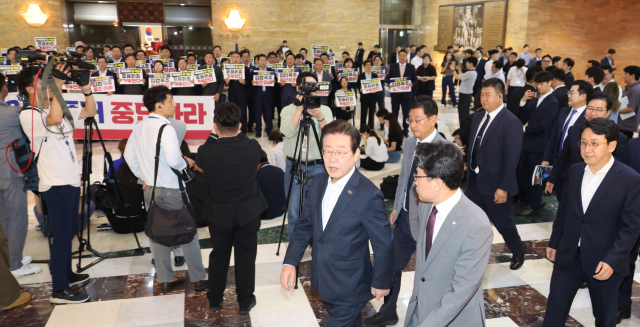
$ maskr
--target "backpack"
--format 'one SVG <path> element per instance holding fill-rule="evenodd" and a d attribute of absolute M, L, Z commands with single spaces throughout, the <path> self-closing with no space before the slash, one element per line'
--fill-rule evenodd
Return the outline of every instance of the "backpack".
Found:
<path fill-rule="evenodd" d="M 381 184 L 380 183 L 380 188 L 383 194 L 385 199 L 395 199 L 395 195 L 398 184 L 399 175 L 389 175 L 391 176 L 384 177 Z"/>

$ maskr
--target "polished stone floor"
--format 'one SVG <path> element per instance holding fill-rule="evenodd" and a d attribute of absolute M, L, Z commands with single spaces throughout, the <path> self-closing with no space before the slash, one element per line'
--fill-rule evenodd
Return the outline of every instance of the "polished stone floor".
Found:
<path fill-rule="evenodd" d="M 88 303 L 74 305 L 51 305 L 48 301 L 51 290 L 51 278 L 47 264 L 35 263 L 44 270 L 40 274 L 19 279 L 24 289 L 32 294 L 33 300 L 28 304 L 0 313 L 0 326 L 97 326 L 159 326 L 163 327 L 186 326 L 326 326 L 327 314 L 318 295 L 310 291 L 310 253 L 307 252 L 300 266 L 299 288 L 290 292 L 283 290 L 279 283 L 279 275 L 287 242 L 285 229 L 280 257 L 276 255 L 282 222 L 282 217 L 269 221 L 264 221 L 259 234 L 259 243 L 256 264 L 256 289 L 257 305 L 248 316 L 239 316 L 235 296 L 233 255 L 228 275 L 227 288 L 220 312 L 208 312 L 208 302 L 203 292 L 195 292 L 191 283 L 165 295 L 160 293 L 150 253 L 140 256 L 108 259 L 89 269 L 90 281 L 83 285 L 92 298 Z M 548 196 L 544 198 L 547 203 L 540 216 L 534 218 L 514 217 L 520 235 L 529 248 L 524 267 L 514 272 L 508 268 L 511 255 L 499 233 L 495 230 L 490 260 L 483 281 L 487 326 L 494 327 L 523 326 L 541 326 L 546 304 L 553 264 L 544 257 L 557 207 L 556 197 Z M 91 219 L 91 243 L 96 250 L 104 252 L 130 250 L 137 247 L 133 235 L 121 235 L 110 232 L 97 232 L 95 227 L 108 221 L 98 211 Z M 573 303 L 566 326 L 594 326 L 588 290 L 580 290 Z M 34 201 L 30 198 L 30 222 L 27 243 L 24 254 L 32 256 L 37 260 L 45 260 L 49 257 L 47 239 L 35 230 L 36 221 L 31 211 Z M 403 325 L 405 312 L 413 286 L 414 261 L 404 269 L 398 305 L 399 326 Z M 456 109 L 441 108 L 438 121 L 440 130 L 451 140 L 451 133 L 458 127 Z M 634 282 L 634 310 L 631 319 L 626 320 L 619 326 L 640 326 L 640 284 Z M 383 177 L 399 173 L 400 164 L 389 164 L 380 172 L 360 171 L 378 186 Z M 204 265 L 208 267 L 208 255 L 212 248 L 207 228 L 199 228 L 199 237 L 201 242 Z M 372 300 L 363 311 L 363 318 L 373 315 L 383 302 Z M 103 151 L 94 144 L 94 167 L 101 167 Z M 107 142 L 107 150 L 117 158 L 117 142 Z M 141 245 L 147 249 L 149 241 L 143 233 L 138 233 Z M 102 179 L 102 170 L 95 168 L 92 177 L 96 181 Z M 187 276 L 186 266 L 175 268 L 178 276 Z M 270 147 L 264 136 L 258 140 L 267 152 Z M 192 150 L 196 149 L 203 141 L 189 141 Z M 514 204 L 514 212 L 522 209 L 526 204 Z M 81 261 L 83 266 L 94 259 L 88 258 Z M 386 204 L 389 212 L 393 202 L 389 199 Z M 635 279 L 640 281 L 640 271 Z"/>

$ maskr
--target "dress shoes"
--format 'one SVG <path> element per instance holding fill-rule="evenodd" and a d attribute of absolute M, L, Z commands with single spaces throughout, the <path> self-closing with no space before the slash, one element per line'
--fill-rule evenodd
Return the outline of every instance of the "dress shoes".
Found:
<path fill-rule="evenodd" d="M 260 132 L 256 132 L 256 136 L 254 137 L 259 138 L 263 137 L 262 136 L 262 133 Z"/>
<path fill-rule="evenodd" d="M 248 307 L 244 308 L 239 308 L 239 314 L 242 315 L 246 315 L 250 312 L 252 308 L 256 306 L 257 303 L 255 297 L 252 302 Z"/>
<path fill-rule="evenodd" d="M 185 280 L 184 278 L 177 278 L 176 281 L 162 283 L 161 286 L 161 292 L 163 293 L 167 293 L 172 291 L 179 286 L 182 286 L 180 285 L 184 284 Z"/>
<path fill-rule="evenodd" d="M 180 267 L 184 265 L 185 261 L 184 256 L 177 256 L 174 258 L 174 262 L 176 267 Z"/>
<path fill-rule="evenodd" d="M 365 319 L 364 320 L 364 326 L 369 327 L 383 327 L 389 325 L 393 325 L 397 324 L 399 319 L 398 318 L 397 314 L 396 314 L 392 316 L 386 316 L 378 312 L 374 315 Z"/>
<path fill-rule="evenodd" d="M 525 253 L 528 249 L 526 245 L 523 242 L 523 250 L 517 255 L 513 255 L 510 267 L 511 270 L 516 270 L 522 267 L 524 263 L 525 259 Z"/>
<path fill-rule="evenodd" d="M 540 209 L 536 210 L 534 210 L 529 206 L 527 206 L 524 210 L 518 213 L 518 215 L 528 217 L 532 217 L 539 216 L 540 212 Z"/>
<path fill-rule="evenodd" d="M 580 289 L 584 289 L 588 288 L 588 284 L 587 282 L 583 282 L 581 286 L 580 285 Z"/>
<path fill-rule="evenodd" d="M 208 287 L 208 280 L 204 279 L 194 283 L 194 287 L 195 291 L 203 291 L 207 289 Z"/>
<path fill-rule="evenodd" d="M 620 324 L 623 319 L 629 319 L 631 316 L 631 308 L 629 307 L 625 308 L 623 308 L 618 310 L 617 320 L 617 324 Z"/>

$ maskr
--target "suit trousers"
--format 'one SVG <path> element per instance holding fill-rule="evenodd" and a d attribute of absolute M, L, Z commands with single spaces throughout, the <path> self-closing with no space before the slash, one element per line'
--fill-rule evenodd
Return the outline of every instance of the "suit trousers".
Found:
<path fill-rule="evenodd" d="M 567 191 L 564 187 L 564 178 L 560 177 L 554 186 L 554 191 L 556 195 L 557 200 L 559 203 Z"/>
<path fill-rule="evenodd" d="M 455 88 L 453 81 L 453 75 L 443 75 L 442 84 L 442 104 L 446 106 L 446 100 L 447 90 L 448 88 L 449 95 L 453 106 L 456 106 L 457 102 L 456 103 Z"/>
<path fill-rule="evenodd" d="M 362 311 L 368 302 L 365 302 L 358 304 L 350 306 L 340 305 L 334 305 L 323 301 L 324 308 L 325 308 L 329 316 L 328 321 L 326 327 L 343 327 L 352 326 L 356 327 L 363 326 L 361 314 Z"/>
<path fill-rule="evenodd" d="M 541 164 L 544 153 L 522 149 L 517 171 L 518 175 L 518 183 L 523 186 L 531 203 L 529 205 L 533 210 L 537 210 L 541 209 L 543 188 L 542 186 L 535 186 L 531 184 L 532 177 L 535 167 Z"/>
<path fill-rule="evenodd" d="M 524 244 L 519 236 L 518 231 L 512 217 L 512 196 L 508 194 L 506 202 L 501 204 L 495 204 L 493 195 L 489 196 L 481 195 L 478 189 L 475 172 L 471 171 L 469 181 L 465 195 L 473 202 L 486 212 L 493 224 L 503 237 L 506 243 L 513 255 L 519 255 L 523 250 Z"/>
<path fill-rule="evenodd" d="M 385 92 L 383 88 L 383 91 L 377 92 L 376 95 L 376 99 L 378 107 L 378 110 L 385 109 Z"/>
<path fill-rule="evenodd" d="M 409 126 L 406 122 L 406 120 L 409 116 L 410 107 L 412 98 L 405 98 L 400 96 L 391 98 L 392 108 L 392 113 L 399 119 L 399 112 L 402 105 L 402 113 L 403 117 L 402 119 L 403 131 L 407 134 Z"/>
<path fill-rule="evenodd" d="M 249 97 L 247 101 L 248 111 L 248 124 L 247 128 L 252 128 L 252 127 L 255 122 L 255 105 L 253 97 L 250 94 Z M 251 93 L 250 91 L 247 93 Z"/>
<path fill-rule="evenodd" d="M 0 309 L 11 304 L 19 298 L 21 292 L 19 283 L 17 281 L 10 271 L 9 264 L 10 266 L 9 242 L 7 236 L 4 231 L 2 225 L 0 225 L 0 280 L 3 282 L 0 282 Z"/>
<path fill-rule="evenodd" d="M 360 128 L 368 124 L 373 130 L 374 126 L 374 115 L 376 111 L 376 105 L 377 99 L 373 96 L 361 96 L 361 107 L 360 124 Z M 368 121 L 366 120 L 368 116 Z"/>
<path fill-rule="evenodd" d="M 298 178 L 297 175 L 294 179 L 290 193 L 289 206 L 287 210 L 288 232 L 288 240 L 291 240 L 295 227 L 300 215 L 301 202 L 300 204 L 301 185 L 298 182 Z M 284 175 L 285 191 L 288 192 L 291 179 L 291 175 L 290 173 L 293 163 L 290 159 L 286 159 L 286 168 Z M 325 169 L 323 164 L 316 164 L 308 166 L 308 176 L 312 177 L 326 170 Z M 305 197 L 306 195 L 306 191 L 309 189 L 305 189 Z M 311 142 L 314 142 L 313 137 Z"/>
<path fill-rule="evenodd" d="M 54 186 L 41 194 L 43 200 L 47 206 L 52 234 L 52 241 L 50 249 L 50 270 L 52 277 L 53 291 L 62 291 L 68 289 L 69 285 L 68 281 L 73 275 L 71 263 L 71 249 L 73 236 L 78 227 L 78 207 L 80 199 L 80 188 L 69 185 L 62 186 Z"/>
<path fill-rule="evenodd" d="M 382 314 L 386 316 L 391 316 L 396 315 L 397 300 L 398 298 L 401 285 L 402 271 L 406 267 L 410 260 L 412 255 L 416 252 L 416 240 L 413 239 L 411 231 L 408 212 L 402 209 L 397 213 L 398 215 L 393 233 L 394 258 L 395 260 L 393 274 L 393 281 L 389 295 L 384 297 L 384 302 L 379 311 Z"/>
<path fill-rule="evenodd" d="M 621 277 L 615 274 L 605 281 L 600 281 L 596 280 L 592 277 L 596 272 L 584 272 L 580 253 L 578 250 L 574 258 L 572 266 L 568 269 L 564 269 L 556 265 L 554 266 L 550 285 L 550 290 L 543 325 L 545 327 L 564 326 L 574 298 L 578 290 L 585 281 L 587 282 L 592 305 L 592 309 L 595 320 L 595 327 L 616 326 L 618 306 L 618 289 L 620 285 Z"/>
<path fill-rule="evenodd" d="M 459 121 L 460 125 L 462 125 L 462 121 L 469 116 L 469 113 L 470 107 L 473 101 L 473 97 L 472 94 L 467 94 L 459 93 L 458 113 Z"/>
<path fill-rule="evenodd" d="M 254 294 L 255 286 L 255 263 L 257 252 L 257 232 L 259 231 L 261 222 L 260 217 L 255 217 L 257 218 L 244 225 L 238 225 L 236 220 L 232 228 L 228 228 L 209 223 L 209 227 L 213 249 L 210 253 L 209 258 L 209 289 L 207 296 L 210 306 L 219 306 L 223 298 L 226 285 L 232 247 L 234 248 L 235 273 L 235 279 L 237 299 L 240 308 L 245 308 L 249 306 L 255 298 Z"/>
<path fill-rule="evenodd" d="M 26 239 L 28 226 L 27 199 L 27 193 L 23 189 L 23 181 L 22 177 L 14 177 L 12 178 L 0 178 L 0 223 L 6 232 L 9 239 L 10 262 L 9 269 L 13 271 L 22 268 L 22 255 Z"/>
<path fill-rule="evenodd" d="M 248 98 L 245 96 L 239 96 L 235 93 L 229 92 L 229 102 L 231 102 L 235 104 L 240 108 L 241 114 L 241 118 L 240 123 L 242 124 L 241 127 L 241 132 L 246 134 L 247 130 L 247 104 Z"/>
<path fill-rule="evenodd" d="M 273 127 L 273 119 L 274 109 L 272 101 L 264 101 L 265 98 L 263 97 L 262 101 L 254 101 L 254 110 L 256 127 L 255 129 L 256 133 L 261 132 L 262 130 L 262 116 L 264 116 L 265 125 L 265 131 L 267 135 L 272 131 Z"/>
<path fill-rule="evenodd" d="M 640 238 L 634 246 L 631 251 L 629 256 L 630 262 L 630 267 L 629 274 L 623 277 L 619 290 L 618 297 L 618 308 L 620 309 L 627 308 L 631 307 L 632 303 L 631 299 L 632 293 L 633 279 L 635 271 L 635 262 L 638 257 L 640 241 Z"/>

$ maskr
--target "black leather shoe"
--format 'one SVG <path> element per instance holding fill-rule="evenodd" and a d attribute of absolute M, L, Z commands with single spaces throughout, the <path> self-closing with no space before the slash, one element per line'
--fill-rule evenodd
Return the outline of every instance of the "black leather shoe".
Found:
<path fill-rule="evenodd" d="M 532 208 L 528 206 L 527 208 L 520 212 L 518 212 L 518 215 L 522 216 L 529 217 L 539 216 L 540 212 L 540 210 L 533 210 Z"/>
<path fill-rule="evenodd" d="M 177 280 L 172 282 L 166 282 L 161 284 L 161 292 L 163 293 L 167 293 L 172 291 L 179 286 L 183 284 L 184 284 L 185 280 L 184 278 L 177 278 Z"/>
<path fill-rule="evenodd" d="M 208 280 L 204 279 L 194 283 L 194 287 L 195 291 L 203 291 L 207 289 L 208 287 Z"/>
<path fill-rule="evenodd" d="M 261 138 L 262 134 L 261 132 L 256 132 L 256 136 L 254 137 L 258 138 Z"/>
<path fill-rule="evenodd" d="M 523 243 L 523 250 L 517 255 L 513 255 L 510 267 L 511 270 L 516 270 L 522 267 L 525 260 L 525 253 L 528 249 L 526 245 Z"/>
<path fill-rule="evenodd" d="M 175 265 L 176 267 L 180 267 L 184 265 L 185 261 L 184 257 L 182 256 L 176 256 L 174 259 Z"/>
<path fill-rule="evenodd" d="M 620 324 L 623 319 L 629 319 L 631 316 L 631 308 L 629 307 L 625 308 L 623 308 L 618 310 L 617 320 L 617 324 Z"/>
<path fill-rule="evenodd" d="M 588 288 L 588 284 L 589 283 L 585 282 L 580 286 L 580 289 L 584 289 Z"/>
<path fill-rule="evenodd" d="M 219 305 L 217 306 L 210 306 L 209 310 L 212 312 L 218 312 L 220 310 L 220 306 Z"/>
<path fill-rule="evenodd" d="M 255 297 L 254 299 L 250 305 L 246 308 L 239 308 L 239 314 L 242 315 L 246 315 L 250 312 L 252 308 L 256 306 L 257 303 Z"/>
<path fill-rule="evenodd" d="M 247 133 L 252 133 L 253 131 L 253 127 L 250 125 L 247 129 Z"/>
<path fill-rule="evenodd" d="M 398 318 L 397 314 L 396 314 L 392 316 L 386 316 L 380 313 L 376 313 L 376 314 L 372 316 L 367 318 L 363 321 L 365 326 L 368 327 L 381 327 L 389 325 L 393 325 L 397 324 L 399 319 Z"/>

